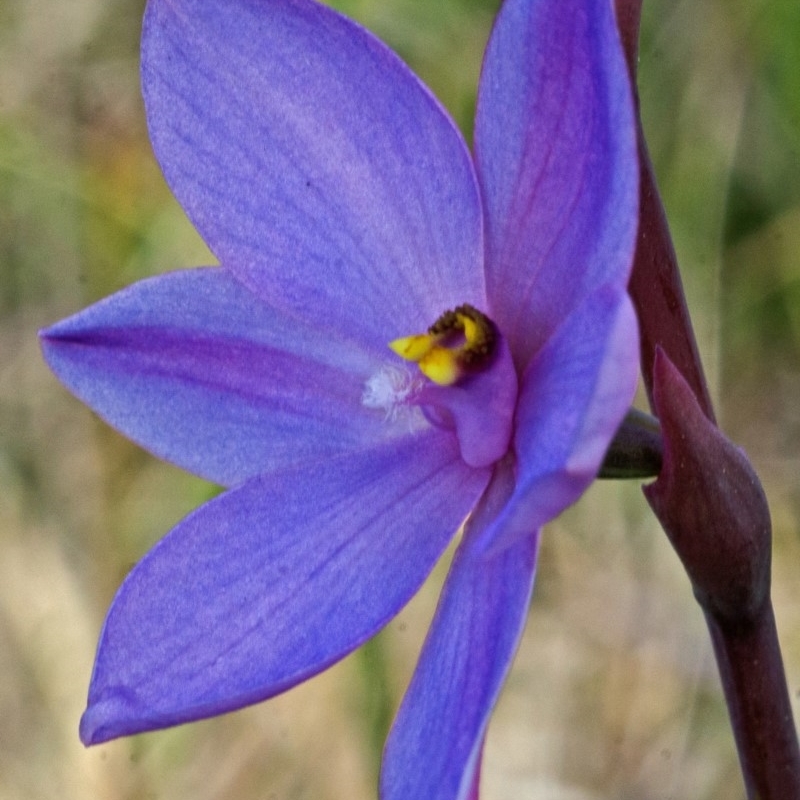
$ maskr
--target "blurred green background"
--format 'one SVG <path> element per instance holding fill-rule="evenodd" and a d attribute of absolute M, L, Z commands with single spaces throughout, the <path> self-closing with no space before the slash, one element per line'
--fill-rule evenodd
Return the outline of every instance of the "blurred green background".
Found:
<path fill-rule="evenodd" d="M 210 262 L 210 256 L 166 188 L 148 146 L 138 85 L 138 41 L 144 0 L 0 0 L 0 800 L 309 799 L 373 798 L 381 742 L 414 664 L 446 566 L 446 558 L 417 598 L 375 641 L 322 676 L 266 704 L 218 719 L 84 750 L 76 733 L 103 613 L 126 571 L 168 528 L 215 489 L 153 459 L 109 430 L 58 385 L 40 361 L 35 330 L 147 274 Z M 640 62 L 642 112 L 722 425 L 747 450 L 765 485 L 775 519 L 774 594 L 792 698 L 800 689 L 800 221 L 800 7 L 797 0 L 646 0 Z M 674 554 L 648 512 L 637 485 L 595 485 L 585 498 L 546 531 L 529 628 L 492 725 L 485 754 L 484 797 L 494 800 L 713 799 L 743 798 L 733 744 L 702 619 Z M 478 68 L 498 0 L 342 0 L 334 4 L 375 31 L 412 64 L 470 136 Z"/>

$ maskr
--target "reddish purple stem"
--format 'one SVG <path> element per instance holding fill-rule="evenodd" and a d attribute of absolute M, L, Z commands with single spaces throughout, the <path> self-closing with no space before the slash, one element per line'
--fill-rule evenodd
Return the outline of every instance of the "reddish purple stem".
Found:
<path fill-rule="evenodd" d="M 743 452 L 730 443 L 717 427 L 683 292 L 675 254 L 642 131 L 639 124 L 640 178 L 640 225 L 633 273 L 629 286 L 640 320 L 642 371 L 651 405 L 661 419 L 665 457 L 658 480 L 646 488 L 646 496 L 686 569 L 708 624 L 726 700 L 748 797 L 755 800 L 800 800 L 800 755 L 770 596 L 771 529 L 767 505 L 759 482 Z M 641 0 L 616 0 L 617 16 L 631 73 L 635 84 Z"/>
<path fill-rule="evenodd" d="M 640 316 L 641 361 L 644 380 L 652 407 L 653 369 L 656 347 L 660 347 L 677 367 L 691 387 L 706 416 L 713 422 L 715 418 L 684 294 L 675 252 L 640 120 L 637 115 L 640 168 L 640 215 L 638 241 L 633 273 L 629 285 L 629 290 Z M 642 0 L 616 0 L 617 15 L 630 72 L 635 88 L 639 28 Z M 639 101 L 637 92 L 635 99 L 638 112 Z"/>

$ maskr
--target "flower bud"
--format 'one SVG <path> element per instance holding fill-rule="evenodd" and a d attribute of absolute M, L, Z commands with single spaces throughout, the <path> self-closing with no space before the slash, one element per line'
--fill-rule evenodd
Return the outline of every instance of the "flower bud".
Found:
<path fill-rule="evenodd" d="M 664 445 L 663 467 L 657 480 L 643 490 L 685 567 L 692 583 L 694 593 L 703 610 L 723 625 L 745 625 L 752 621 L 770 597 L 771 526 L 767 502 L 759 481 L 744 452 L 729 441 L 705 415 L 686 381 L 662 350 L 657 349 L 654 370 L 654 404 L 661 423 Z"/>

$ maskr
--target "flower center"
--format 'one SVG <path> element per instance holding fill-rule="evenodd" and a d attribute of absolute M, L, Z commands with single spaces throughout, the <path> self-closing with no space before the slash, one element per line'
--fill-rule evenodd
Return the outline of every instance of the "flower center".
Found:
<path fill-rule="evenodd" d="M 417 363 L 421 372 L 432 381 L 441 386 L 452 386 L 467 374 L 483 370 L 489 366 L 496 347 L 497 335 L 494 324 L 487 316 L 470 305 L 464 304 L 442 314 L 428 329 L 426 333 L 399 338 L 389 343 L 389 347 L 403 359 Z"/>
<path fill-rule="evenodd" d="M 424 378 L 397 380 L 388 366 L 367 381 L 362 401 L 368 407 L 385 409 L 388 417 L 393 417 L 396 405 L 418 407 L 429 424 L 456 432 L 463 461 L 474 467 L 487 467 L 503 457 L 510 447 L 517 393 L 517 377 L 508 345 L 498 328 L 487 316 L 466 303 L 444 313 L 423 333 L 396 339 L 388 345 L 401 359 L 416 363 Z"/>

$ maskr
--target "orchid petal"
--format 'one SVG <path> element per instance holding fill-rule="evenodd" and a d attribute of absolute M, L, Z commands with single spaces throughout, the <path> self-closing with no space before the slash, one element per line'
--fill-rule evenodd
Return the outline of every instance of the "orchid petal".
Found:
<path fill-rule="evenodd" d="M 522 379 L 514 445 L 518 458 L 517 485 L 513 495 L 498 519 L 498 524 L 482 542 L 491 551 L 506 547 L 527 534 L 531 526 L 540 527 L 577 500 L 596 476 L 611 441 L 633 399 L 638 375 L 638 327 L 633 306 L 626 292 L 612 286 L 601 288 L 582 302 L 530 364 Z"/>
<path fill-rule="evenodd" d="M 408 432 L 408 422 L 392 425 L 384 413 L 366 409 L 361 402 L 365 381 L 380 364 L 327 330 L 311 327 L 268 307 L 223 269 L 208 268 L 182 271 L 139 282 L 43 332 L 42 339 L 47 362 L 64 384 L 112 425 L 160 457 L 223 485 L 233 485 L 257 474 L 311 459 L 323 458 Z"/>
<path fill-rule="evenodd" d="M 393 53 L 369 33 L 329 9 L 308 0 L 226 0 L 150 0 L 145 17 L 142 50 L 143 91 L 152 143 L 168 182 L 198 230 L 222 263 L 273 306 L 284 307 L 333 331 L 345 332 L 378 349 L 393 339 L 426 327 L 445 310 L 465 301 L 485 308 L 481 204 L 472 162 L 460 134 L 432 95 Z"/>
<path fill-rule="evenodd" d="M 483 752 L 483 744 L 482 744 L 476 760 L 475 766 L 473 770 L 472 784 L 466 795 L 465 800 L 479 800 L 480 796 L 480 781 Z"/>
<path fill-rule="evenodd" d="M 482 743 L 490 716 L 517 647 L 525 623 L 533 582 L 539 534 L 535 531 L 503 552 L 488 556 L 474 545 L 491 529 L 498 512 L 514 489 L 513 468 L 506 462 L 498 467 L 492 482 L 469 523 L 450 570 L 417 667 L 385 747 L 381 783 L 381 800 L 406 800 L 411 797 L 432 800 L 467 800 L 475 791 Z"/>
<path fill-rule="evenodd" d="M 626 284 L 632 262 L 638 207 L 638 174 L 635 126 L 630 84 L 610 0 L 506 0 L 499 12 L 487 50 L 480 87 L 475 136 L 476 161 L 487 210 L 487 282 L 493 316 L 511 342 L 513 352 L 523 367 L 559 324 L 585 296 L 606 283 Z"/>
<path fill-rule="evenodd" d="M 257 478 L 214 499 L 186 518 L 139 563 L 120 588 L 105 621 L 80 734 L 88 744 L 215 715 L 259 701 L 285 690 L 332 664 L 382 627 L 413 595 L 488 482 L 489 472 L 469 469 L 460 461 L 456 440 L 430 429 L 419 436 L 336 459 Z"/>

